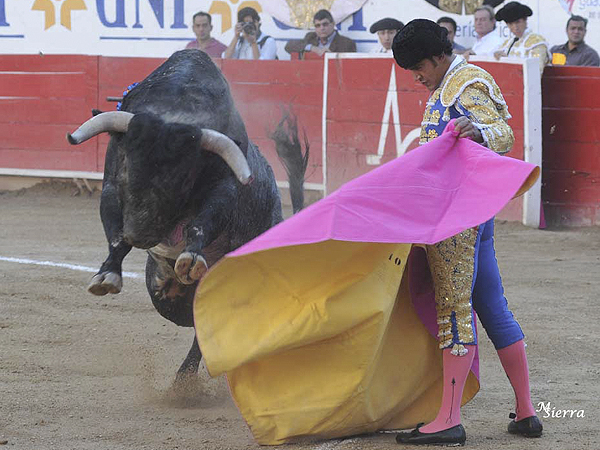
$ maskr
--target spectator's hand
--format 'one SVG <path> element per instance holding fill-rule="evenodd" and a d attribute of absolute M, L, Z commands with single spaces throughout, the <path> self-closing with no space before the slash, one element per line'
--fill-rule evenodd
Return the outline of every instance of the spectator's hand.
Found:
<path fill-rule="evenodd" d="M 470 56 L 473 55 L 477 54 L 470 49 L 462 53 L 462 56 L 466 59 L 464 60 L 468 61 Z"/>
<path fill-rule="evenodd" d="M 330 50 L 328 49 L 330 48 L 326 47 L 313 46 L 310 51 L 317 54 L 319 56 L 324 56 L 322 55 L 326 52 Z"/>
<path fill-rule="evenodd" d="M 235 24 L 235 33 L 234 31 L 235 36 L 239 38 L 242 35 L 243 31 L 243 23 L 239 22 Z"/>
<path fill-rule="evenodd" d="M 465 116 L 461 116 L 455 120 L 454 125 L 455 129 L 459 134 L 459 138 L 468 138 L 476 142 L 480 143 L 484 143 L 483 137 L 479 129 Z"/>
<path fill-rule="evenodd" d="M 494 52 L 494 57 L 498 60 L 503 57 L 506 57 L 507 55 L 505 51 L 501 50 L 498 50 Z"/>

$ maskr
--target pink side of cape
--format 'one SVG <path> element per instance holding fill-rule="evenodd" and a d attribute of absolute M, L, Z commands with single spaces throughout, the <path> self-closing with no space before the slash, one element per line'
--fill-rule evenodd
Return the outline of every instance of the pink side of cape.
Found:
<path fill-rule="evenodd" d="M 459 139 L 451 121 L 442 136 L 380 167 L 345 184 L 329 196 L 310 206 L 226 256 L 235 257 L 274 248 L 315 243 L 331 239 L 342 241 L 433 244 L 489 220 L 503 208 L 523 184 L 534 169 L 535 165 L 508 157 L 503 157 L 469 139 Z M 431 334 L 437 336 L 435 302 L 426 258 L 422 249 L 413 249 L 409 262 L 409 273 L 411 297 L 418 316 Z M 479 378 L 478 346 L 471 371 Z"/>
<path fill-rule="evenodd" d="M 486 221 L 502 210 L 534 169 L 535 165 L 508 157 L 503 157 L 469 139 L 458 139 L 451 121 L 442 136 L 345 184 L 335 192 L 267 231 L 228 255 L 233 257 L 277 247 L 307 244 L 328 240 L 394 243 L 412 243 L 433 244 Z"/>

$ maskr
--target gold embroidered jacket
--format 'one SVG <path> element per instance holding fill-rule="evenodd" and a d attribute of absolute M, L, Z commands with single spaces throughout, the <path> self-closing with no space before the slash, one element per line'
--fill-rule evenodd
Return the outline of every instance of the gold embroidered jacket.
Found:
<path fill-rule="evenodd" d="M 544 37 L 538 34 L 534 33 L 530 30 L 526 29 L 522 37 L 515 42 L 514 41 L 515 37 L 512 36 L 506 40 L 499 49 L 505 52 L 507 56 L 520 58 L 537 57 L 539 61 L 540 69 L 540 75 L 550 60 L 549 46 Z"/>
<path fill-rule="evenodd" d="M 504 154 L 512 148 L 514 137 L 512 130 L 506 121 L 511 118 L 506 103 L 499 88 L 490 74 L 484 70 L 463 60 L 445 76 L 439 88 L 432 93 L 427 103 L 421 127 L 420 144 L 425 143 L 440 135 L 450 120 L 462 116 L 467 116 L 481 132 L 486 146 L 499 154 Z"/>

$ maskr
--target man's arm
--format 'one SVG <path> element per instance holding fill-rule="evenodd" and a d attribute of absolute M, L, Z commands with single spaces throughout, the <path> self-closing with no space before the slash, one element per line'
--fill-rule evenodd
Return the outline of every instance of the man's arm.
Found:
<path fill-rule="evenodd" d="M 223 58 L 227 59 L 231 59 L 233 56 L 236 47 L 240 37 L 240 33 L 242 32 L 242 26 L 239 22 L 235 26 L 233 39 L 223 54 Z"/>
<path fill-rule="evenodd" d="M 250 45 L 252 52 L 252 60 L 256 60 L 260 59 L 261 53 L 256 39 L 257 35 L 253 33 L 249 34 L 244 32 L 243 37 Z"/>
<path fill-rule="evenodd" d="M 540 74 L 542 74 L 544 69 L 547 64 L 548 66 L 549 59 L 548 54 L 548 50 L 547 45 L 543 44 L 537 46 L 532 49 L 529 56 L 532 57 L 538 57 L 540 68 Z"/>
<path fill-rule="evenodd" d="M 581 65 L 584 66 L 596 67 L 600 66 L 600 57 L 596 51 L 592 49 L 590 50 L 593 50 L 589 52 L 583 60 Z"/>
<path fill-rule="evenodd" d="M 260 58 L 258 59 L 265 60 L 275 60 L 277 56 L 277 47 L 275 39 L 271 37 L 266 39 L 263 45 L 260 49 Z"/>
<path fill-rule="evenodd" d="M 334 38 L 330 46 L 330 52 L 355 52 L 357 51 L 356 47 L 356 43 L 351 39 L 341 35 L 338 33 Z"/>
<path fill-rule="evenodd" d="M 345 51 L 350 52 L 356 52 L 357 50 L 356 44 L 355 41 L 349 38 L 345 38 L 348 40 L 348 50 Z"/>
<path fill-rule="evenodd" d="M 299 53 L 305 51 L 306 44 L 310 43 L 313 33 L 316 37 L 316 33 L 312 32 L 308 32 L 303 39 L 294 39 L 287 42 L 285 46 L 285 50 L 289 53 Z"/>
<path fill-rule="evenodd" d="M 496 153 L 503 154 L 511 150 L 514 141 L 514 137 L 512 129 L 507 123 L 508 113 L 505 106 L 503 110 L 499 111 L 496 104 L 489 95 L 486 87 L 479 83 L 482 86 L 473 85 L 466 87 L 458 100 L 460 108 L 468 114 L 469 118 L 481 133 L 485 145 Z"/>
<path fill-rule="evenodd" d="M 510 44 L 513 40 L 509 38 L 510 39 L 507 39 L 495 50 L 493 54 L 496 60 L 497 59 L 498 60 L 502 57 L 506 57 L 507 55 L 508 48 Z"/>

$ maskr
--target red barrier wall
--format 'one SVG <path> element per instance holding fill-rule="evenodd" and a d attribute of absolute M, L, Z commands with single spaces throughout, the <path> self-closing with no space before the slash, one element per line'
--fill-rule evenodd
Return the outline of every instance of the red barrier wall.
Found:
<path fill-rule="evenodd" d="M 600 110 L 600 68 L 570 67 L 547 67 L 543 80 L 543 179 L 542 192 L 546 217 L 552 223 L 570 226 L 587 226 L 600 224 Z"/>
<path fill-rule="evenodd" d="M 323 76 L 323 61 L 262 61 L 258 64 L 252 61 L 234 60 L 221 60 L 221 69 L 228 81 L 237 107 L 246 125 L 248 134 L 257 145 L 273 167 L 277 180 L 287 180 L 285 171 L 277 159 L 274 143 L 269 137 L 281 119 L 285 109 L 291 107 L 298 120 L 300 141 L 303 142 L 302 129 L 305 129 L 310 142 L 310 150 L 307 182 L 321 184 L 323 180 L 321 167 L 322 143 L 321 135 Z"/>
<path fill-rule="evenodd" d="M 77 147 L 70 148 L 65 143 L 65 133 L 81 122 L 82 118 L 89 117 L 91 107 L 97 107 L 98 87 L 98 62 L 96 57 L 82 56 L 41 56 L 1 55 L 0 60 L 0 150 L 0 167 L 42 169 L 84 170 L 93 171 L 102 169 L 97 166 L 97 147 L 96 140 L 89 141 Z"/>
<path fill-rule="evenodd" d="M 66 143 L 65 132 L 73 130 L 90 115 L 91 109 L 113 110 L 116 104 L 106 101 L 106 96 L 119 96 L 127 85 L 141 80 L 161 63 L 164 59 L 85 56 L 0 55 L 0 131 L 3 138 L 0 142 L 0 167 L 8 168 L 66 170 L 101 172 L 108 137 L 101 136 L 74 148 Z M 600 118 L 595 98 L 600 91 L 600 69 L 559 67 L 547 69 L 544 79 L 544 201 L 548 221 L 571 225 L 592 225 L 598 222 L 600 204 L 600 156 L 596 124 Z M 272 164 L 278 180 L 285 180 L 285 172 L 276 158 L 273 142 L 268 137 L 282 117 L 284 108 L 292 106 L 302 129 L 306 130 L 311 147 L 307 181 L 317 186 L 323 183 L 322 157 L 323 91 L 323 61 L 228 61 L 216 61 L 228 80 L 237 106 L 246 123 L 249 134 Z M 384 111 L 394 60 L 379 57 L 366 63 L 358 59 L 334 59 L 329 61 L 326 83 L 326 106 L 327 189 L 330 193 L 342 183 L 375 167 L 367 163 L 367 156 L 377 153 Z M 516 142 L 510 156 L 523 158 L 523 76 L 521 65 L 477 62 L 495 76 L 509 105 Z M 397 97 L 400 119 L 401 139 L 420 125 L 422 110 L 428 94 L 406 71 L 395 70 Z M 396 156 L 396 143 L 391 116 L 381 164 Z M 500 217 L 520 221 L 521 204 L 515 201 Z"/>

